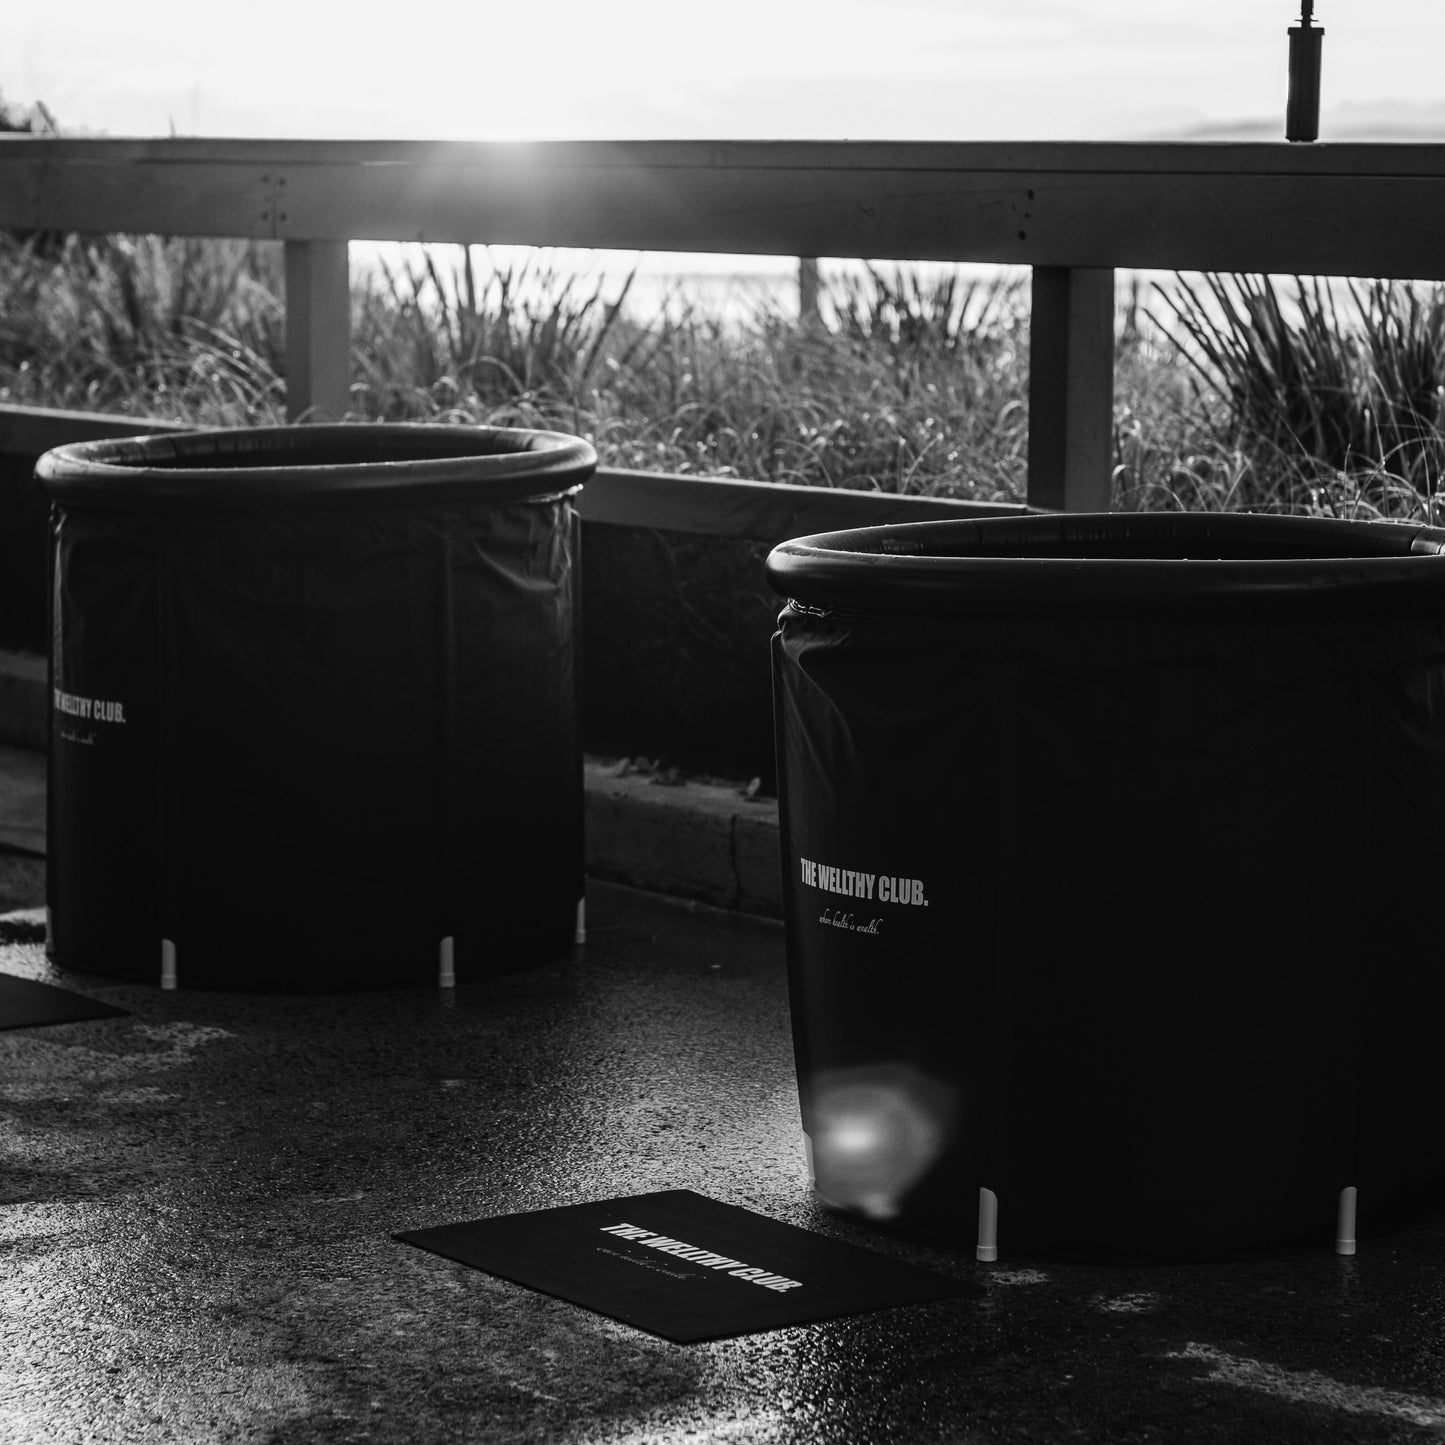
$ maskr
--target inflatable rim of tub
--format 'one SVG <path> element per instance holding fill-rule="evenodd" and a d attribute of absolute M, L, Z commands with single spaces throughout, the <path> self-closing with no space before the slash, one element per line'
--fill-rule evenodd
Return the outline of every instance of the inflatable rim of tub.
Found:
<path fill-rule="evenodd" d="M 45 493 L 56 503 L 127 511 L 212 512 L 369 505 L 428 505 L 544 499 L 576 491 L 596 469 L 596 452 L 586 440 L 554 431 L 425 423 L 327 423 L 171 432 L 71 444 L 52 449 L 38 460 L 35 475 Z"/>
<path fill-rule="evenodd" d="M 1079 513 L 916 522 L 817 534 L 781 542 L 766 559 L 769 584 L 797 608 L 886 614 L 967 615 L 988 611 L 1087 611 L 1221 612 L 1239 609 L 1314 613 L 1395 607 L 1407 611 L 1439 602 L 1445 570 L 1423 564 L 1445 553 L 1445 529 L 1414 522 L 1368 521 L 1246 513 Z"/>

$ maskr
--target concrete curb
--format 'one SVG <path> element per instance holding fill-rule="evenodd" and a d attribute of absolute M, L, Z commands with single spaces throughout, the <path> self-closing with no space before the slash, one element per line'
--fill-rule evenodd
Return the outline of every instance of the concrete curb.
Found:
<path fill-rule="evenodd" d="M 732 910 L 776 918 L 782 917 L 782 891 L 777 800 L 746 797 L 737 789 L 690 781 L 665 786 L 639 774 L 619 775 L 618 769 L 589 761 L 585 766 L 587 872 L 596 876 L 652 891 L 690 898 Z"/>
<path fill-rule="evenodd" d="M 647 776 L 589 760 L 584 765 L 587 873 L 599 878 L 737 911 L 774 918 L 783 916 L 777 800 L 745 797 L 738 789 L 691 781 L 665 785 Z M 14 749 L 41 751 L 45 745 L 47 721 L 45 660 L 34 655 L 0 651 L 0 744 L 10 744 L 8 767 L 5 748 L 0 748 L 0 767 L 19 790 L 43 788 L 43 768 L 16 764 Z M 26 824 L 43 818 L 43 807 L 27 812 Z"/>
<path fill-rule="evenodd" d="M 46 745 L 48 715 L 46 693 L 47 660 L 38 654 L 0 650 L 0 742 L 17 746 L 43 749 Z"/>

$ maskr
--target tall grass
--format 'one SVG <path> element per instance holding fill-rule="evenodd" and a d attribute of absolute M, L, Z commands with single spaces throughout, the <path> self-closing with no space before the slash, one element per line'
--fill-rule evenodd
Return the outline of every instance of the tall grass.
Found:
<path fill-rule="evenodd" d="M 1165 328 L 1194 376 L 1194 403 L 1205 417 L 1216 457 L 1229 457 L 1232 494 L 1241 504 L 1283 510 L 1359 515 L 1434 515 L 1445 451 L 1445 289 L 1397 282 L 1362 283 L 1231 275 L 1178 280 L 1173 287 L 1159 289 Z"/>
<path fill-rule="evenodd" d="M 388 419 L 445 413 L 467 416 L 528 398 L 575 401 L 586 393 L 609 342 L 617 340 L 630 277 L 617 298 L 604 302 L 600 288 L 582 292 L 576 278 L 527 263 L 501 272 L 479 265 L 475 247 L 462 247 L 459 262 L 445 270 L 430 247 L 417 262 L 405 257 L 398 266 L 381 261 L 382 284 L 362 285 L 355 294 L 356 401 L 367 415 Z M 640 336 L 621 344 L 619 367 L 631 365 Z"/>
<path fill-rule="evenodd" d="M 0 399 L 24 404 L 69 406 L 222 424 L 278 419 L 284 412 L 284 318 L 278 257 L 269 250 L 241 243 L 146 236 L 90 239 L 70 236 L 52 245 L 0 235 Z"/>
<path fill-rule="evenodd" d="M 1028 273 L 977 276 L 874 266 L 825 282 L 818 319 L 805 322 L 764 298 L 742 317 L 711 313 L 679 291 L 643 311 L 630 276 L 616 289 L 560 273 L 543 259 L 498 270 L 484 248 L 423 248 L 358 279 L 353 289 L 352 415 L 370 419 L 437 419 L 562 428 L 590 437 L 608 463 L 694 473 L 995 500 L 1024 498 L 1027 461 Z M 1176 277 L 1156 286 L 1133 278 L 1121 294 L 1117 330 L 1114 503 L 1125 508 L 1241 508 L 1354 515 L 1435 515 L 1445 457 L 1445 292 L 1399 283 L 1340 284 L 1243 276 Z M 160 238 L 0 238 L 0 400 L 144 414 L 224 426 L 280 421 L 285 414 L 284 314 L 279 246 Z"/>
<path fill-rule="evenodd" d="M 589 436 L 612 464 L 823 485 L 997 496 L 1016 495 L 1022 484 L 1024 421 L 1014 367 L 1024 306 L 1017 277 L 962 287 L 951 277 L 928 291 L 905 273 L 841 287 L 824 299 L 834 319 L 828 327 L 803 325 L 762 298 L 743 321 L 706 312 L 677 290 L 641 318 L 628 306 L 632 277 L 610 301 L 547 268 L 489 271 L 478 248 L 462 248 L 459 259 L 445 268 L 430 251 L 419 261 L 383 267 L 381 284 L 359 290 L 355 311 L 357 370 L 352 403 L 360 415 L 560 425 Z"/>

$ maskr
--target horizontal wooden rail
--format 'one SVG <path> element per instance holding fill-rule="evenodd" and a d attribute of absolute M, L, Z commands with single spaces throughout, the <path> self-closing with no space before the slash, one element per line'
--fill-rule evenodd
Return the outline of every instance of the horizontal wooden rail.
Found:
<path fill-rule="evenodd" d="M 1013 515 L 1028 510 L 1023 506 L 679 475 L 602 467 L 583 488 L 577 511 L 585 522 L 742 538 L 770 544 L 808 534 L 856 527 L 969 516 Z M 36 457 L 55 447 L 76 442 L 188 429 L 178 424 L 139 418 L 0 405 L 0 455 Z"/>
<path fill-rule="evenodd" d="M 77 443 L 190 429 L 183 424 L 150 418 L 52 408 L 39 408 L 0 404 L 0 455 L 36 458 L 55 447 Z"/>
<path fill-rule="evenodd" d="M 285 242 L 288 302 L 288 405 L 293 416 L 343 414 L 349 337 L 343 248 L 353 239 L 1011 263 L 1035 267 L 1030 400 L 1030 502 L 1073 510 L 1107 506 L 1112 455 L 1112 288 L 1115 269 L 1180 269 L 1445 279 L 1445 146 L 1434 144 L 659 142 L 439 143 L 167 139 L 103 141 L 4 135 L 0 140 L 0 228 L 250 237 Z"/>
<path fill-rule="evenodd" d="M 583 521 L 752 539 L 771 544 L 801 536 L 857 527 L 972 516 L 1016 515 L 1029 509 L 1020 505 L 982 503 L 939 497 L 921 497 L 875 492 L 685 476 L 601 467 L 580 494 L 578 509 Z"/>
<path fill-rule="evenodd" d="M 605 142 L 470 143 L 207 140 L 90 140 L 11 136 L 0 138 L 0 223 L 2 227 L 170 233 L 315 241 L 359 239 L 992 262 L 1066 267 L 1191 269 L 1445 278 L 1445 145 L 1209 143 Z"/>

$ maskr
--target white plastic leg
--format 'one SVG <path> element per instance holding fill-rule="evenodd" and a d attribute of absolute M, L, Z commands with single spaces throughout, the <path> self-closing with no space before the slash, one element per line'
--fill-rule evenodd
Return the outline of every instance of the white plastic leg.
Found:
<path fill-rule="evenodd" d="M 978 1235 L 976 1257 L 979 1262 L 995 1262 L 997 1258 L 998 1199 L 994 1191 L 982 1186 L 979 1191 Z"/>
<path fill-rule="evenodd" d="M 161 954 L 161 974 L 160 985 L 163 990 L 174 990 L 178 987 L 177 976 L 177 955 L 175 943 L 168 939 L 163 939 Z"/>
<path fill-rule="evenodd" d="M 1346 1186 L 1340 1190 L 1337 1208 L 1337 1234 L 1334 1251 L 1339 1255 L 1352 1256 L 1356 1253 L 1356 1218 L 1357 1190 L 1355 1186 Z"/>
<path fill-rule="evenodd" d="M 454 936 L 446 936 L 441 940 L 439 952 L 439 964 L 438 987 L 446 989 L 455 988 L 454 953 Z"/>

